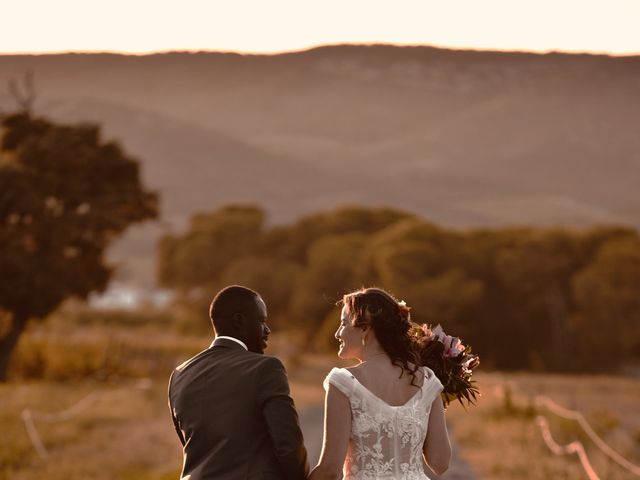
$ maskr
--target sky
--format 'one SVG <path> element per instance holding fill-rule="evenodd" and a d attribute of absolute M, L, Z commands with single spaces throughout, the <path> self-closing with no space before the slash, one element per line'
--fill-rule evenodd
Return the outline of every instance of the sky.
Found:
<path fill-rule="evenodd" d="M 204 50 L 270 53 L 299 50 L 321 45 L 343 43 L 385 43 L 493 50 L 558 51 L 604 53 L 620 55 L 640 54 L 640 0 L 270 0 L 0 0 L 0 53 L 32 53 L 78 51 L 100 51 L 138 53 L 175 50 Z"/>

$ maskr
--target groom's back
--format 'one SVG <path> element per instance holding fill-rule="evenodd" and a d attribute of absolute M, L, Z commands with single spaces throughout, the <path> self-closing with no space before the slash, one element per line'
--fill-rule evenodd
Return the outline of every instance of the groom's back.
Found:
<path fill-rule="evenodd" d="M 273 394 L 268 385 L 270 377 L 284 370 L 278 359 L 249 352 L 231 345 L 216 345 L 181 365 L 173 373 L 169 388 L 169 400 L 177 430 L 184 447 L 183 477 L 192 480 L 223 479 L 281 478 L 282 473 L 263 413 L 264 404 L 271 399 Z"/>

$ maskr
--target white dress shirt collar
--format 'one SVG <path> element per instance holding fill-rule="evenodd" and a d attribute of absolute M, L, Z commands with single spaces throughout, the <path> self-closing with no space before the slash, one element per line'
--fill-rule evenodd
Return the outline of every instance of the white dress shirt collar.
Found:
<path fill-rule="evenodd" d="M 243 347 L 244 349 L 248 351 L 248 348 L 246 344 L 240 340 L 236 338 L 229 336 L 216 336 L 214 340 L 211 345 L 212 347 L 214 342 L 215 344 L 215 340 L 220 339 L 225 339 L 233 341 L 237 343 Z"/>

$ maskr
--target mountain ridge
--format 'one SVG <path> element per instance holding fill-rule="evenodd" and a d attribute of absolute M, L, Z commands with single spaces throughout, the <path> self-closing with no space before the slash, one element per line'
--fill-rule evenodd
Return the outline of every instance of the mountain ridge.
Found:
<path fill-rule="evenodd" d="M 234 200 L 264 205 L 273 223 L 287 222 L 312 212 L 343 204 L 388 205 L 414 212 L 439 223 L 458 227 L 497 226 L 521 224 L 584 226 L 602 223 L 622 223 L 640 227 L 640 196 L 634 194 L 640 175 L 640 110 L 640 57 L 561 53 L 495 52 L 383 45 L 337 45 L 281 54 L 251 55 L 223 52 L 134 55 L 84 53 L 0 56 L 0 85 L 30 69 L 35 73 L 38 96 L 34 111 L 61 121 L 93 121 L 103 125 L 105 137 L 117 139 L 142 162 L 145 182 L 162 193 L 163 222 L 153 234 L 130 235 L 116 246 L 116 258 L 128 258 L 127 251 L 153 250 L 155 239 L 164 228 L 181 229 L 194 211 L 214 208 Z M 0 110 L 9 111 L 13 105 L 10 96 L 0 93 Z"/>

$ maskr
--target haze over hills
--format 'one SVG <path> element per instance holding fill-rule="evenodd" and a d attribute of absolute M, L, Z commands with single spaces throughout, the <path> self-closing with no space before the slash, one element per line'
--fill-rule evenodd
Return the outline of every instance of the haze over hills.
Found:
<path fill-rule="evenodd" d="M 640 57 L 459 51 L 422 47 L 336 46 L 278 55 L 241 55 L 229 53 L 172 53 L 141 56 L 90 54 L 0 56 L 0 85 L 30 69 L 35 73 L 38 93 L 36 112 L 64 121 L 96 121 L 104 126 L 105 136 L 117 139 L 143 162 L 146 185 L 161 191 L 163 215 L 160 225 L 135 230 L 116 247 L 115 258 L 135 258 L 140 262 L 130 269 L 134 281 L 150 280 L 155 241 L 162 229 L 182 229 L 191 214 L 232 202 L 255 202 L 265 206 L 273 223 L 293 220 L 303 214 L 344 204 L 389 205 L 416 212 L 438 223 L 462 227 L 473 226 L 623 223 L 640 227 Z M 6 111 L 13 106 L 7 94 L 0 96 L 0 108 Z"/>

